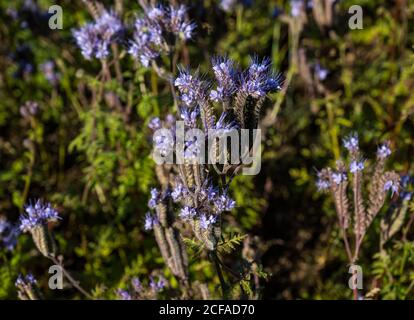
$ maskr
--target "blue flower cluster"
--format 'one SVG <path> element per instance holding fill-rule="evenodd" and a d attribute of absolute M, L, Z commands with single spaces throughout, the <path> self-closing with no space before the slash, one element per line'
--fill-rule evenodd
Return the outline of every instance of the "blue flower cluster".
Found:
<path fill-rule="evenodd" d="M 133 38 L 129 43 L 129 52 L 134 58 L 138 59 L 143 66 L 147 67 L 151 61 L 157 58 L 163 52 L 170 53 L 171 42 L 170 38 L 177 38 L 183 40 L 191 39 L 195 27 L 196 26 L 187 19 L 187 10 L 185 6 L 181 5 L 177 7 L 171 6 L 167 7 L 159 6 L 147 8 L 145 13 L 142 17 L 138 17 L 135 22 Z"/>
<path fill-rule="evenodd" d="M 73 35 L 85 59 L 90 60 L 93 58 L 104 59 L 109 56 L 109 45 L 116 40 L 118 36 L 124 28 L 123 24 L 113 11 L 103 10 L 98 18 L 96 18 L 94 23 L 88 23 L 82 27 L 73 31 Z"/>
<path fill-rule="evenodd" d="M 32 231 L 35 227 L 40 226 L 45 224 L 49 221 L 54 221 L 60 218 L 57 211 L 48 203 L 42 203 L 41 200 L 37 200 L 34 205 L 32 204 L 25 206 L 25 210 L 26 214 L 22 214 L 20 217 L 20 223 L 19 227 L 22 232 Z"/>
<path fill-rule="evenodd" d="M 354 133 L 343 139 L 343 144 L 350 154 L 350 159 L 349 172 L 355 175 L 364 170 L 365 168 L 365 160 L 361 158 L 359 147 L 359 139 L 357 134 Z M 333 171 L 329 168 L 318 171 L 318 178 L 316 184 L 318 191 L 324 191 L 336 185 L 339 185 L 347 180 L 346 170 L 343 168 L 343 171 Z M 383 191 L 391 191 L 391 197 L 400 190 L 400 184 L 398 175 L 387 172 L 382 174 Z M 391 150 L 388 141 L 378 147 L 376 155 L 377 155 L 377 161 L 380 163 L 379 167 L 383 167 L 384 162 L 391 154 Z M 341 170 L 343 166 L 340 164 Z"/>
<path fill-rule="evenodd" d="M 184 205 L 180 211 L 179 216 L 183 221 L 191 221 L 195 219 L 199 220 L 201 228 L 205 230 L 218 221 L 218 218 L 223 212 L 232 210 L 236 206 L 236 202 L 228 196 L 225 191 L 220 194 L 219 190 L 210 184 L 204 186 L 194 194 L 181 183 L 177 182 L 171 193 L 174 202 L 184 204 L 188 201 L 188 197 L 192 198 L 197 197 L 197 207 L 195 208 L 190 206 Z"/>
<path fill-rule="evenodd" d="M 211 185 L 205 186 L 194 195 L 192 190 L 188 190 L 181 182 L 177 181 L 174 188 L 164 195 L 162 196 L 160 191 L 155 188 L 151 189 L 151 197 L 147 205 L 152 209 L 154 209 L 158 202 L 168 196 L 176 203 L 181 203 L 182 205 L 178 215 L 183 221 L 190 222 L 195 220 L 199 220 L 202 229 L 208 229 L 208 227 L 216 222 L 221 213 L 232 210 L 236 206 L 236 202 L 228 196 L 225 191 L 220 194 L 219 190 Z M 147 213 L 145 218 L 144 229 L 148 230 L 152 229 L 154 225 L 160 223 L 156 215 L 156 214 Z M 196 196 L 198 205 L 196 208 L 184 204 L 190 199 Z"/>
<path fill-rule="evenodd" d="M 180 93 L 180 98 L 185 106 L 191 108 L 195 106 L 206 99 L 207 95 L 206 94 L 207 85 L 199 76 L 196 72 L 193 76 L 188 69 L 181 69 L 179 75 L 175 80 L 174 84 L 178 89 Z"/>
<path fill-rule="evenodd" d="M 254 57 L 249 67 L 243 71 L 239 70 L 233 61 L 224 57 L 213 58 L 212 67 L 217 83 L 217 87 L 213 89 L 207 95 L 206 90 L 210 86 L 196 74 L 192 75 L 187 69 L 180 70 L 180 74 L 176 79 L 174 84 L 178 88 L 181 100 L 186 107 L 193 107 L 205 103 L 206 97 L 209 97 L 211 101 L 216 102 L 230 101 L 236 94 L 240 93 L 257 99 L 265 97 L 267 94 L 281 89 L 281 81 L 280 76 L 272 72 L 271 67 L 270 60 L 266 58 L 261 61 Z"/>
<path fill-rule="evenodd" d="M 270 59 L 265 57 L 261 62 L 255 57 L 247 70 L 242 76 L 241 88 L 246 94 L 251 96 L 255 98 L 262 98 L 267 94 L 281 89 L 280 76 L 272 73 Z"/>

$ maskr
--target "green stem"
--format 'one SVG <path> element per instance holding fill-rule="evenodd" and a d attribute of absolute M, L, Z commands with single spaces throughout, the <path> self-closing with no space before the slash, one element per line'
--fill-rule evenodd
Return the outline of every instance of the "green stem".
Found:
<path fill-rule="evenodd" d="M 220 283 L 222 291 L 222 295 L 223 299 L 226 299 L 227 297 L 227 291 L 228 287 L 225 281 L 221 268 L 218 256 L 217 257 L 217 252 L 214 251 L 210 253 L 213 260 L 216 271 L 219 278 Z"/>

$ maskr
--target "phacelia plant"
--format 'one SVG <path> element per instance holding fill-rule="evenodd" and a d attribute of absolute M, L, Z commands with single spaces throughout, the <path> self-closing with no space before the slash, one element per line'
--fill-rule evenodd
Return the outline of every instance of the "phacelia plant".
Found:
<path fill-rule="evenodd" d="M 386 201 L 387 194 L 391 194 L 391 197 L 398 194 L 400 179 L 399 175 L 393 171 L 385 171 L 385 163 L 391 152 L 389 144 L 385 143 L 378 147 L 375 163 L 368 182 L 367 193 L 367 198 L 364 198 L 364 177 L 363 173 L 367 170 L 366 165 L 367 161 L 364 159 L 359 147 L 359 139 L 357 134 L 353 134 L 343 140 L 343 144 L 349 154 L 349 163 L 348 165 L 342 160 L 337 161 L 335 169 L 329 168 L 322 169 L 318 174 L 317 186 L 320 191 L 331 192 L 334 201 L 337 214 L 339 227 L 341 231 L 347 256 L 350 264 L 352 265 L 357 263 L 363 241 L 368 229 Z M 352 198 L 348 194 L 348 189 L 352 189 Z M 354 297 L 358 297 L 356 292 Z"/>

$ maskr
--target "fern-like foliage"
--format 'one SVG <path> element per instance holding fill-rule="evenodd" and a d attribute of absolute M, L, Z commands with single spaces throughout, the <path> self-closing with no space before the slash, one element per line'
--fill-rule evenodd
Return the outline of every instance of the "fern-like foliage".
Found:
<path fill-rule="evenodd" d="M 240 245 L 247 235 L 245 233 L 244 235 L 237 233 L 230 233 L 225 239 L 223 236 L 221 242 L 219 242 L 218 247 L 219 252 L 221 252 L 230 253 L 236 249 L 236 246 Z"/>

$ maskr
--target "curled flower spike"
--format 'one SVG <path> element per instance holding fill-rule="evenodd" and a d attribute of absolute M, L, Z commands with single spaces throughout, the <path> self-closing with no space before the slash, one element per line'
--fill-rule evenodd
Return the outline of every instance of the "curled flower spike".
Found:
<path fill-rule="evenodd" d="M 212 62 L 212 66 L 218 85 L 217 89 L 211 91 L 210 95 L 210 99 L 216 102 L 221 101 L 227 98 L 232 94 L 233 94 L 236 88 L 237 75 L 237 71 L 234 67 L 234 62 L 230 59 L 219 57 L 215 57 Z"/>
<path fill-rule="evenodd" d="M 138 59 L 143 66 L 148 67 L 151 61 L 155 60 L 163 53 L 169 53 L 172 49 L 171 37 L 183 40 L 191 39 L 195 25 L 186 19 L 187 8 L 183 5 L 176 7 L 172 6 L 168 7 L 161 6 L 151 7 L 146 10 L 146 14 L 136 19 L 133 40 L 129 42 L 129 46 L 128 53 L 132 55 L 135 59 Z"/>
<path fill-rule="evenodd" d="M 89 23 L 78 29 L 73 30 L 72 32 L 77 44 L 80 48 L 81 52 L 85 59 L 90 60 L 93 58 L 103 59 L 109 56 L 109 46 L 115 40 L 117 35 L 122 31 L 124 27 L 119 19 L 113 11 L 108 11 L 104 10 L 94 23 Z"/>
<path fill-rule="evenodd" d="M 331 168 L 325 168 L 318 173 L 318 178 L 317 185 L 319 190 L 323 190 L 330 189 L 333 199 L 338 218 L 338 222 L 344 242 L 344 246 L 348 259 L 351 264 L 358 260 L 362 243 L 369 227 L 384 205 L 386 199 L 387 191 L 391 191 L 392 196 L 398 192 L 400 177 L 395 171 L 385 171 L 385 159 L 390 155 L 391 151 L 387 142 L 378 148 L 376 160 L 365 191 L 364 184 L 365 180 L 362 171 L 365 167 L 364 162 L 360 157 L 358 138 L 357 134 L 353 134 L 343 140 L 344 146 L 351 153 L 349 171 L 352 175 L 347 180 L 345 162 L 341 160 L 336 161 L 336 169 L 335 173 Z M 353 197 L 349 197 L 349 187 L 351 187 Z M 356 299 L 358 293 L 356 290 L 354 293 Z M 350 237 L 354 237 L 352 243 Z"/>
<path fill-rule="evenodd" d="M 262 98 L 267 94 L 281 89 L 280 76 L 272 73 L 270 66 L 270 59 L 266 58 L 259 62 L 257 58 L 254 58 L 251 64 L 248 69 L 242 77 L 241 89 L 246 95 L 250 95 L 254 98 Z"/>
<path fill-rule="evenodd" d="M 183 5 L 178 6 L 180 7 L 175 8 L 174 6 L 170 6 L 167 12 L 169 15 L 168 20 L 170 26 L 170 30 L 181 38 L 185 40 L 191 39 L 193 32 L 195 28 L 195 24 L 189 22 L 186 18 L 187 8 Z"/>
<path fill-rule="evenodd" d="M 20 108 L 20 114 L 24 117 L 22 118 L 27 118 L 35 116 L 38 113 L 39 109 L 39 105 L 37 102 L 31 101 L 26 101 Z"/>
<path fill-rule="evenodd" d="M 183 103 L 188 107 L 192 107 L 200 100 L 204 100 L 207 96 L 204 82 L 200 79 L 197 73 L 192 75 L 189 70 L 181 69 L 177 78 L 175 79 L 174 84 L 178 89 L 180 93 L 180 98 Z"/>
<path fill-rule="evenodd" d="M 20 225 L 19 227 L 22 232 L 32 231 L 35 227 L 47 224 L 47 222 L 56 220 L 60 218 L 57 211 L 51 207 L 50 203 L 42 203 L 41 200 L 37 200 L 35 204 L 30 204 L 25 207 L 26 214 L 21 215 L 20 220 Z"/>

